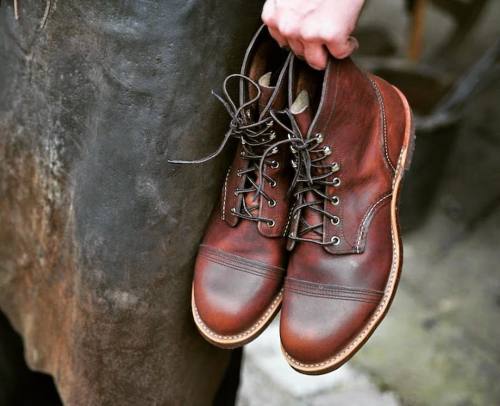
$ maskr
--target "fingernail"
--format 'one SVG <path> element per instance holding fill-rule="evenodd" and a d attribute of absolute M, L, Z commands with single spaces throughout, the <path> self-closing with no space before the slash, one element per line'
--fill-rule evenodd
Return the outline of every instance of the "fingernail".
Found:
<path fill-rule="evenodd" d="M 314 66 L 316 65 L 310 64 L 309 64 L 313 69 L 321 71 L 322 70 L 324 70 L 324 67 Z"/>

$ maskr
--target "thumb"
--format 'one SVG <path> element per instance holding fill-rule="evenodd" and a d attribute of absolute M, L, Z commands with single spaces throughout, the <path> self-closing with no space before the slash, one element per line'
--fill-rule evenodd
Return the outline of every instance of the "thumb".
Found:
<path fill-rule="evenodd" d="M 348 57 L 359 47 L 359 43 L 355 37 L 350 36 L 345 40 L 340 42 L 336 40 L 332 41 L 325 44 L 329 51 L 331 55 L 338 59 L 343 59 Z"/>

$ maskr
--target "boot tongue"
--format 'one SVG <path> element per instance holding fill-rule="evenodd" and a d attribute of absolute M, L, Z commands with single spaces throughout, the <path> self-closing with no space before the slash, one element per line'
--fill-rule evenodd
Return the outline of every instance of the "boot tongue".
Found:
<path fill-rule="evenodd" d="M 304 138 L 306 138 L 312 119 L 312 114 L 309 101 L 309 96 L 308 91 L 302 90 L 292 104 L 290 110 L 301 133 Z"/>
<path fill-rule="evenodd" d="M 261 91 L 261 95 L 258 101 L 258 113 L 261 114 L 266 108 L 268 104 L 272 97 L 274 97 L 270 108 L 277 110 L 282 109 L 285 105 L 286 98 L 285 95 L 284 86 L 282 86 L 278 89 L 276 89 L 276 86 L 271 84 L 272 74 L 270 71 L 259 78 L 258 83 L 259 87 Z M 275 96 L 275 91 L 277 93 Z"/>
<path fill-rule="evenodd" d="M 306 90 L 302 90 L 299 94 L 290 108 L 290 111 L 301 133 L 303 138 L 306 138 L 313 118 L 313 112 L 311 111 L 311 107 L 309 103 L 309 96 Z M 323 216 L 315 210 L 311 209 L 302 209 L 301 215 L 299 217 L 306 221 L 309 226 L 313 225 L 322 224 L 323 220 Z M 317 195 L 311 191 L 305 193 L 304 197 L 306 202 L 310 203 L 318 200 Z M 301 235 L 300 237 L 310 239 L 318 239 L 318 235 L 312 231 L 306 233 Z M 293 230 L 296 234 L 297 229 Z"/>

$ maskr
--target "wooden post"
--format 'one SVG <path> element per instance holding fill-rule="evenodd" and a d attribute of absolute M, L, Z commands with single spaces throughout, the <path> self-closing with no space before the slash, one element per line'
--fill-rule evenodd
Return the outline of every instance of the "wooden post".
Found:
<path fill-rule="evenodd" d="M 412 11 L 411 25 L 410 42 L 408 55 L 411 61 L 417 62 L 420 58 L 422 53 L 423 45 L 423 38 L 425 15 L 427 0 L 415 0 Z"/>
<path fill-rule="evenodd" d="M 18 20 L 19 20 L 19 15 L 18 4 L 18 0 L 14 0 L 14 9 L 15 19 Z"/>

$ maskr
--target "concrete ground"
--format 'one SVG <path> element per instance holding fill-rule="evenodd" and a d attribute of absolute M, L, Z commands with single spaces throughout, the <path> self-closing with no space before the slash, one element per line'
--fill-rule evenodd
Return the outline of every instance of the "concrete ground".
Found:
<path fill-rule="evenodd" d="M 418 228 L 404 234 L 405 259 L 403 275 L 398 293 L 389 314 L 366 345 L 349 363 L 333 373 L 318 377 L 303 376 L 293 371 L 286 363 L 280 353 L 278 327 L 276 322 L 259 338 L 246 349 L 238 406 L 277 405 L 333 405 L 338 406 L 375 405 L 435 405 L 500 405 L 500 348 L 498 344 L 500 335 L 500 163 L 500 69 L 497 68 L 492 83 L 469 100 L 462 114 L 456 142 L 441 150 L 444 162 L 446 154 L 450 154 L 445 168 L 439 183 L 428 215 L 417 219 Z M 490 22 L 500 15 L 499 1 L 485 13 L 479 37 L 474 37 L 465 54 L 469 57 L 481 51 L 498 32 Z M 380 18 L 371 2 L 365 20 L 373 22 Z M 385 1 L 387 15 L 395 14 L 394 2 Z M 465 66 L 462 59 L 456 66 Z M 419 216 L 417 211 L 408 215 Z"/>

